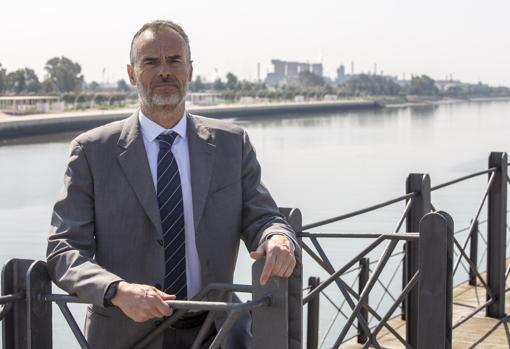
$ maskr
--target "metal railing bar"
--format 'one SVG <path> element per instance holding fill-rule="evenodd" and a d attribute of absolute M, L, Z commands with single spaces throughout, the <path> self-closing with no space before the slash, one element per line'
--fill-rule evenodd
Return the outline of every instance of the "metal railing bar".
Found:
<path fill-rule="evenodd" d="M 226 320 L 222 326 L 219 330 L 216 336 L 210 346 L 209 349 L 215 349 L 219 348 L 223 341 L 227 333 L 234 324 L 235 322 L 238 318 L 241 312 L 233 311 L 228 313 L 229 314 Z"/>
<path fill-rule="evenodd" d="M 418 282 L 420 275 L 419 269 L 413 276 L 405 287 L 401 293 L 393 303 L 389 310 L 386 313 L 379 323 L 373 331 L 374 335 L 376 336 L 382 328 L 387 322 L 391 316 L 403 300 L 416 284 Z M 368 340 L 363 348 L 368 348 Z"/>
<path fill-rule="evenodd" d="M 371 206 L 355 211 L 345 214 L 327 219 L 313 223 L 303 226 L 303 230 L 308 230 L 320 226 L 335 222 L 356 216 L 388 206 L 395 203 L 409 199 L 417 195 L 416 191 L 402 196 Z"/>
<path fill-rule="evenodd" d="M 354 279 L 350 286 L 350 288 L 354 287 L 354 285 L 359 279 L 359 275 L 358 273 L 358 277 Z M 340 309 L 343 309 L 343 307 L 347 301 L 347 300 L 344 296 L 344 298 L 340 306 Z M 322 294 L 325 294 L 325 291 L 323 291 Z M 347 316 L 344 315 L 344 316 L 347 320 Z"/>
<path fill-rule="evenodd" d="M 445 187 L 462 181 L 482 175 L 490 173 L 494 173 L 497 169 L 496 167 L 493 167 L 488 169 L 474 173 L 452 180 L 443 183 L 432 187 L 429 190 L 434 191 Z"/>
<path fill-rule="evenodd" d="M 461 260 L 460 264 L 463 268 L 466 273 L 469 274 L 469 270 L 465 265 L 462 260 Z M 458 254 L 455 250 L 454 253 L 454 257 L 457 257 Z"/>
<path fill-rule="evenodd" d="M 407 202 L 403 212 L 394 230 L 393 231 L 393 235 L 396 236 L 400 229 L 402 225 L 405 220 L 408 213 L 415 201 L 415 197 L 413 195 Z M 407 231 L 405 235 L 409 235 L 411 233 Z M 419 233 L 416 233 L 417 236 L 418 234 L 418 240 L 419 238 Z"/>
<path fill-rule="evenodd" d="M 413 349 L 412 347 L 408 345 L 404 338 L 392 327 L 388 324 L 387 323 L 383 325 L 387 328 L 387 330 L 390 332 L 407 348 Z M 379 321 L 383 318 L 377 313 L 374 310 L 371 306 L 363 302 L 362 306 L 369 311 L 372 316 Z M 351 288 L 346 285 L 347 291 L 357 300 L 359 300 L 359 295 Z"/>
<path fill-rule="evenodd" d="M 11 311 L 14 306 L 14 302 L 8 302 L 10 303 L 6 303 L 0 306 L 0 321 L 2 321 L 7 314 Z"/>
<path fill-rule="evenodd" d="M 466 307 L 472 309 L 476 309 L 476 307 L 472 305 L 456 302 L 452 302 L 453 305 L 461 306 L 462 307 Z"/>
<path fill-rule="evenodd" d="M 390 256 L 397 245 L 398 241 L 392 240 L 388 242 L 388 243 L 383 253 L 383 255 L 376 267 L 372 275 L 369 279 L 367 283 L 360 296 L 360 300 L 356 306 L 353 310 L 353 312 L 347 321 L 347 323 L 342 330 L 335 343 L 334 347 L 338 348 L 343 341 L 347 333 L 348 328 L 350 327 L 354 319 L 359 313 L 360 308 L 363 301 L 371 291 L 375 283 Z"/>
<path fill-rule="evenodd" d="M 302 241 L 301 240 L 300 245 L 305 252 L 307 252 L 309 256 L 317 262 L 324 270 L 328 270 L 324 262 L 307 244 Z"/>
<path fill-rule="evenodd" d="M 397 257 L 406 253 L 403 251 L 399 251 L 394 253 L 389 257 L 392 258 Z M 369 265 L 372 265 L 378 263 L 379 260 L 372 260 L 374 261 L 370 261 Z"/>
<path fill-rule="evenodd" d="M 385 294 L 388 294 L 392 299 L 393 301 L 397 300 L 395 298 L 383 284 L 378 280 L 385 292 L 381 297 L 375 309 L 376 313 L 382 303 L 382 301 L 384 298 Z M 398 266 L 395 269 L 388 283 L 388 286 L 392 283 L 395 277 L 397 272 L 400 268 L 400 267 L 403 263 L 404 259 L 401 259 Z"/>
<path fill-rule="evenodd" d="M 506 340 L 507 338 L 508 343 L 510 343 L 510 333 L 508 329 L 507 323 L 508 319 L 506 318 L 502 318 L 487 332 L 482 336 L 467 349 L 472 349 L 476 348 L 486 339 L 487 339 L 502 323 L 505 328 Z"/>
<path fill-rule="evenodd" d="M 486 238 L 482 235 L 480 231 L 478 231 L 479 236 L 482 240 L 487 247 L 487 243 L 488 245 Z M 508 245 L 508 240 L 507 243 Z"/>
<path fill-rule="evenodd" d="M 328 268 L 326 271 L 330 273 L 334 273 L 334 268 L 319 242 L 316 238 L 311 238 L 311 241 Z M 345 289 L 346 284 L 339 276 L 335 278 L 335 282 L 337 285 L 348 304 L 351 309 L 354 310 L 356 306 L 346 290 Z M 359 311 L 355 314 L 358 319 L 360 325 L 368 338 L 372 338 L 371 332 L 366 318 L 365 320 Z M 380 348 L 375 339 L 373 340 L 377 343 L 373 344 L 376 348 Z M 359 303 L 362 303 L 362 299 L 360 299 Z M 315 291 L 320 285 L 314 289 Z M 309 296 L 312 292 L 308 294 Z"/>
<path fill-rule="evenodd" d="M 494 302 L 492 298 L 490 300 L 478 307 L 471 313 L 469 314 L 465 317 L 460 320 L 452 326 L 452 330 L 456 329 L 458 327 L 471 318 L 479 312 L 485 308 L 493 304 Z"/>
<path fill-rule="evenodd" d="M 0 297 L 0 305 L 13 302 L 19 300 L 21 300 L 25 298 L 25 293 L 23 292 L 16 292 L 18 293 L 9 294 L 1 296 Z"/>
<path fill-rule="evenodd" d="M 404 233 L 400 234 L 396 233 L 316 233 L 302 232 L 299 236 L 303 238 L 357 238 L 376 238 L 383 237 L 387 240 L 419 240 L 419 233 Z"/>
<path fill-rule="evenodd" d="M 69 309 L 65 301 L 58 301 L 56 303 L 64 316 L 75 337 L 79 344 L 82 349 L 91 349 L 91 348 L 80 329 L 77 323 Z"/>
<path fill-rule="evenodd" d="M 472 231 L 474 228 L 484 204 L 487 197 L 490 189 L 494 181 L 495 175 L 495 173 L 492 173 L 488 182 L 488 184 L 484 194 L 481 202 L 478 208 L 477 212 L 475 216 L 472 220 L 470 226 L 468 237 L 467 236 L 464 246 L 462 247 L 463 251 L 467 246 L 467 245 L 470 240 Z M 460 261 L 460 255 L 456 263 L 455 267 L 453 271 L 453 275 L 455 275 L 458 265 Z"/>
<path fill-rule="evenodd" d="M 271 301 L 271 297 L 269 295 L 258 300 L 241 303 L 216 302 L 202 301 L 191 301 L 169 300 L 164 302 L 174 309 L 199 310 L 212 311 L 245 311 L 254 309 L 259 307 L 266 306 L 270 305 Z"/>
<path fill-rule="evenodd" d="M 200 347 L 207 334 L 207 330 L 209 329 L 212 324 L 214 320 L 214 316 L 216 312 L 212 311 L 210 311 L 201 327 L 197 336 L 194 341 L 192 346 L 191 349 L 200 349 Z"/>
<path fill-rule="evenodd" d="M 492 291 L 488 286 L 478 271 L 477 268 L 467 255 L 464 250 L 460 249 L 460 244 L 458 242 L 454 237 L 453 241 L 454 243 L 460 250 L 461 256 L 459 257 L 464 257 L 467 262 L 472 269 L 476 276 L 480 281 L 486 290 L 487 293 L 492 300 L 494 296 L 494 295 Z"/>
<path fill-rule="evenodd" d="M 437 210 L 435 206 L 431 203 L 430 202 L 431 212 L 437 212 Z"/>
<path fill-rule="evenodd" d="M 331 331 L 332 328 L 337 319 L 340 314 L 339 310 L 337 313 L 330 324 L 319 346 L 319 348 L 323 348 L 322 347 L 327 337 Z"/>
<path fill-rule="evenodd" d="M 368 246 L 360 252 L 357 255 L 341 268 L 332 274 L 331 274 L 329 278 L 322 282 L 311 292 L 307 296 L 303 298 L 303 305 L 309 302 L 309 300 L 313 298 L 321 291 L 332 283 L 339 276 L 349 269 L 367 254 L 377 247 L 384 239 L 381 237 L 379 237 Z M 327 267 L 325 270 L 328 271 Z"/>
<path fill-rule="evenodd" d="M 483 263 L 483 260 L 487 252 L 487 248 L 485 248 L 482 252 L 482 254 L 480 258 L 479 262 L 477 266 L 477 270 L 478 269 L 480 268 L 482 263 Z"/>

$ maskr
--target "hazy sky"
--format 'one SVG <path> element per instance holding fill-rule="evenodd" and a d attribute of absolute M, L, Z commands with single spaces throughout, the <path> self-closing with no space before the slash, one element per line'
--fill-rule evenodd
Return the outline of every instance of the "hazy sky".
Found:
<path fill-rule="evenodd" d="M 217 74 L 223 75 L 230 71 L 242 78 L 255 79 L 257 75 L 257 63 L 260 62 L 262 79 L 271 70 L 271 58 L 324 63 L 325 75 L 333 77 L 339 64 L 344 64 L 349 72 L 353 60 L 356 72 L 374 71 L 374 62 L 385 74 L 396 75 L 427 74 L 436 79 L 442 79 L 451 73 L 454 78 L 469 82 L 481 81 L 494 85 L 510 85 L 510 0 L 350 0 L 316 0 L 312 1 L 268 0 L 236 1 L 232 0 L 186 1 L 161 0 L 117 1 L 3 0 L 0 12 L 0 63 L 10 71 L 27 66 L 34 68 L 42 79 L 44 63 L 51 57 L 64 55 L 80 63 L 87 81 L 102 81 L 102 70 L 106 69 L 106 80 L 113 81 L 126 77 L 125 66 L 128 61 L 129 44 L 134 33 L 144 22 L 155 19 L 171 19 L 182 25 L 190 37 L 195 73 L 212 79 Z"/>

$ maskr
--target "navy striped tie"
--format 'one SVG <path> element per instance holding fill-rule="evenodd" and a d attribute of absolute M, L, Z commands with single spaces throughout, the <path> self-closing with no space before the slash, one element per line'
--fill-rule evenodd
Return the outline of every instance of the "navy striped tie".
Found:
<path fill-rule="evenodd" d="M 173 132 L 169 134 L 162 134 L 157 137 L 160 149 L 158 154 L 157 177 L 157 191 L 163 235 L 165 255 L 165 267 L 164 292 L 171 294 L 175 294 L 177 299 L 187 299 L 185 246 L 184 215 L 181 184 L 178 167 L 174 156 L 171 150 L 172 145 L 178 135 Z"/>

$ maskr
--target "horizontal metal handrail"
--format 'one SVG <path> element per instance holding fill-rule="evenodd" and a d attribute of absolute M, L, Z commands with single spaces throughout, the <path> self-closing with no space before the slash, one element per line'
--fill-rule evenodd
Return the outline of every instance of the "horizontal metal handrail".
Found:
<path fill-rule="evenodd" d="M 485 170 L 477 172 L 457 178 L 458 179 L 451 180 L 447 182 L 431 187 L 430 190 L 433 191 L 443 188 L 462 181 L 476 177 L 482 175 L 495 172 L 498 169 L 494 167 Z"/>
<path fill-rule="evenodd" d="M 306 230 L 339 221 L 356 216 L 388 206 L 392 204 L 407 200 L 417 195 L 416 191 L 402 196 L 371 206 L 355 211 L 335 217 L 334 217 L 306 225 L 303 226 L 303 230 Z"/>
<path fill-rule="evenodd" d="M 14 301 L 21 300 L 25 298 L 25 293 L 23 292 L 17 292 L 17 293 L 0 296 L 0 305 L 3 304 L 9 303 Z"/>
<path fill-rule="evenodd" d="M 304 237 L 308 238 L 312 237 L 319 238 L 370 238 L 375 239 L 381 237 L 386 240 L 419 240 L 419 233 L 405 233 L 401 234 L 395 233 L 342 233 L 320 233 L 300 232 L 297 237 Z"/>
<path fill-rule="evenodd" d="M 204 301 L 181 301 L 175 300 L 165 301 L 168 305 L 175 309 L 197 310 L 212 311 L 246 311 L 254 309 L 263 306 L 271 306 L 271 296 L 267 296 L 260 299 L 254 301 L 250 301 L 243 303 L 216 302 Z"/>

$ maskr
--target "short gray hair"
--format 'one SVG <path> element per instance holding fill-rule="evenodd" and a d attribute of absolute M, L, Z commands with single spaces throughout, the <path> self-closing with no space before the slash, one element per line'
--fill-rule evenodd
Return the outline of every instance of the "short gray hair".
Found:
<path fill-rule="evenodd" d="M 171 21 L 167 20 L 156 20 L 144 24 L 135 34 L 132 39 L 130 49 L 130 62 L 133 66 L 135 62 L 135 56 L 134 43 L 137 38 L 146 30 L 150 30 L 156 33 L 163 28 L 169 28 L 175 31 L 182 37 L 185 42 L 186 46 L 187 57 L 190 62 L 191 60 L 191 52 L 190 48 L 189 39 L 187 35 L 181 26 Z"/>

